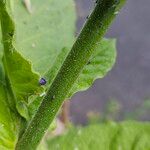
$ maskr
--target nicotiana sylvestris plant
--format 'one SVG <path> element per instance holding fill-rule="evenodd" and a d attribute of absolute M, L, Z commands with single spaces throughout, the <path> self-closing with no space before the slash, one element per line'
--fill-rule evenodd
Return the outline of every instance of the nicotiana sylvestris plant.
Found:
<path fill-rule="evenodd" d="M 35 150 L 39 144 L 46 131 L 49 127 L 65 99 L 70 98 L 76 92 L 85 90 L 91 86 L 95 79 L 104 77 L 114 64 L 116 56 L 115 44 L 115 40 L 105 39 L 103 37 L 109 26 L 118 13 L 118 12 L 126 0 L 100 0 L 96 1 L 94 10 L 89 17 L 77 39 L 74 39 L 75 23 L 76 16 L 75 13 L 73 0 L 43 0 L 45 1 L 37 0 L 31 4 L 28 0 L 24 3 L 20 0 L 0 0 L 1 41 L 0 48 L 0 121 L 0 149 L 5 150 Z"/>

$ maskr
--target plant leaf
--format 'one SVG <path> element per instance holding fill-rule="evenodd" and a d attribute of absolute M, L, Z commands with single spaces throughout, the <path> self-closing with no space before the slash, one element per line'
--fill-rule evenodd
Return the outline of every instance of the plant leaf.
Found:
<path fill-rule="evenodd" d="M 116 56 L 115 40 L 105 39 L 103 39 L 97 46 L 97 47 L 95 50 L 95 52 L 89 61 L 89 63 L 85 66 L 78 79 L 75 83 L 68 96 L 69 99 L 73 94 L 74 94 L 79 91 L 81 91 L 85 90 L 91 86 L 95 80 L 99 78 L 103 78 L 111 69 L 115 62 Z M 69 49 L 65 48 L 63 48 L 59 55 L 57 57 L 53 65 L 49 71 L 45 74 L 45 78 L 47 79 L 49 84 L 51 84 L 58 72 L 61 67 L 62 64 L 67 56 Z"/>
<path fill-rule="evenodd" d="M 89 61 L 89 63 L 85 66 L 83 70 L 79 76 L 79 77 L 75 83 L 68 96 L 68 98 L 72 96 L 74 94 L 79 91 L 83 91 L 88 89 L 93 83 L 96 79 L 103 78 L 112 68 L 115 62 L 116 58 L 116 50 L 115 46 L 116 44 L 115 40 L 105 39 L 103 39 L 97 46 L 97 47 L 95 50 L 95 52 Z"/>
<path fill-rule="evenodd" d="M 14 14 L 16 22 L 17 41 L 16 43 L 18 48 L 23 55 L 27 58 L 32 61 L 33 67 L 35 70 L 41 74 L 41 76 L 46 72 L 48 71 L 56 57 L 59 52 L 63 47 L 67 47 L 71 48 L 72 45 L 74 41 L 75 21 L 76 17 L 75 13 L 75 9 L 73 0 L 39 0 L 31 1 L 32 11 L 30 14 L 24 6 L 21 0 L 17 0 L 19 1 L 15 1 L 14 10 Z"/>
<path fill-rule="evenodd" d="M 12 150 L 14 149 L 17 138 L 17 130 L 15 126 L 16 120 L 15 122 L 14 117 L 12 113 L 10 113 L 9 108 L 6 102 L 7 102 L 7 100 L 6 91 L 5 91 L 3 86 L 1 84 L 0 86 L 0 149 L 5 150 L 12 149 Z"/>
<path fill-rule="evenodd" d="M 59 53 L 56 58 L 52 66 L 49 71 L 45 73 L 44 78 L 48 81 L 48 85 L 46 86 L 50 86 L 56 76 L 60 69 L 65 59 L 66 58 L 69 51 L 69 48 L 64 47 Z"/>
<path fill-rule="evenodd" d="M 120 129 L 114 143 L 113 148 L 114 150 L 118 148 L 118 147 L 123 150 L 131 149 L 132 150 L 148 150 L 150 149 L 150 145 L 149 141 L 150 137 L 150 124 L 148 123 L 139 123 L 130 121 L 126 121 L 128 122 L 121 123 L 119 129 L 120 127 Z"/>
<path fill-rule="evenodd" d="M 87 89 L 92 85 L 95 80 L 99 78 L 103 78 L 108 72 L 112 67 L 114 64 L 116 56 L 116 50 L 115 45 L 116 41 L 111 39 L 103 39 L 96 49 L 94 54 L 91 58 L 90 63 L 85 66 L 78 79 L 75 83 L 69 94 L 67 98 L 71 98 L 71 96 L 77 92 L 82 91 Z M 52 66 L 48 72 L 44 75 L 44 77 L 47 81 L 48 82 L 47 87 L 48 88 L 51 84 L 55 78 L 65 59 L 66 58 L 69 51 L 69 49 L 67 48 L 63 48 L 57 56 Z M 36 108 L 38 108 L 41 102 L 42 98 L 38 97 L 39 98 L 35 97 L 34 98 L 33 102 L 29 105 L 30 115 L 32 117 L 36 110 Z"/>
<path fill-rule="evenodd" d="M 112 123 L 94 124 L 90 125 L 84 128 L 73 128 L 65 134 L 61 136 L 53 138 L 48 141 L 48 147 L 52 149 L 53 150 L 61 148 L 61 149 L 68 150 L 80 149 L 85 150 L 98 150 L 96 149 L 105 150 L 110 150 L 108 149 L 115 150 L 119 149 L 124 150 L 148 150 L 150 149 L 150 145 L 149 141 L 150 137 L 150 124 L 148 123 L 143 123 L 131 121 L 128 121 L 120 123 L 116 123 L 110 122 Z"/>
<path fill-rule="evenodd" d="M 17 142 L 19 127 L 19 122 L 18 118 L 15 113 L 15 112 L 10 110 L 10 108 L 8 104 L 8 100 L 7 91 L 5 85 L 6 85 L 5 81 L 4 74 L 2 66 L 2 62 L 0 62 L 0 149 L 3 150 L 13 150 L 15 146 L 16 140 Z"/>
<path fill-rule="evenodd" d="M 10 15 L 10 10 L 8 11 L 7 5 L 6 7 L 7 1 L 5 4 L 2 0 L 0 3 L 0 15 L 2 31 L 2 39 L 4 48 L 3 57 L 3 61 L 5 73 L 6 78 L 7 88 L 9 87 L 9 91 L 14 100 L 16 104 L 16 107 L 18 111 L 21 115 L 27 119 L 28 119 L 28 111 L 27 107 L 28 99 L 29 96 L 35 94 L 40 93 L 42 89 L 39 84 L 39 76 L 35 73 L 32 71 L 30 62 L 24 59 L 22 55 L 18 53 L 15 47 L 14 46 L 14 39 L 15 29 L 11 14 Z"/>

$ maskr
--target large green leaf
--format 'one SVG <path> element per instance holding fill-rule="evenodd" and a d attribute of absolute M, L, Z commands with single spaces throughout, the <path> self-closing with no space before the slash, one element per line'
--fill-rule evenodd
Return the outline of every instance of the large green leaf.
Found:
<path fill-rule="evenodd" d="M 28 96 L 29 96 L 36 93 L 35 92 L 41 91 L 41 88 L 38 83 L 39 77 L 38 75 L 32 72 L 31 68 L 31 64 L 20 55 L 16 50 L 14 46 L 14 34 L 15 30 L 14 27 L 14 23 L 11 16 L 9 8 L 9 1 L 3 2 L 5 1 L 0 1 L 0 16 L 2 37 L 1 41 L 3 41 L 1 45 L 0 46 L 0 149 L 3 150 L 14 150 L 19 135 L 24 121 L 21 123 L 22 118 L 19 115 L 15 107 L 17 107 L 19 113 L 27 119 L 28 119 L 28 114 L 26 106 L 26 104 L 28 100 Z M 3 56 L 3 60 L 2 62 L 2 58 Z M 4 65 L 4 70 L 3 68 Z"/>
<path fill-rule="evenodd" d="M 59 149 L 64 150 L 81 150 L 79 149 L 86 150 L 150 150 L 150 141 L 149 143 L 150 135 L 150 124 L 148 123 L 142 123 L 131 121 L 127 122 L 119 123 L 107 123 L 90 125 L 84 128 L 74 128 L 69 131 L 65 134 L 59 137 L 55 137 L 55 138 L 49 140 L 48 145 L 48 147 L 52 149 L 53 150 Z"/>
<path fill-rule="evenodd" d="M 74 40 L 75 24 L 76 15 L 75 14 L 75 9 L 74 5 L 73 0 L 37 0 L 31 1 L 32 3 L 32 13 L 30 14 L 24 6 L 21 0 L 17 0 L 15 1 L 14 10 L 14 15 L 16 20 L 17 38 L 17 46 L 21 53 L 27 58 L 32 61 L 34 69 L 35 69 L 42 75 L 50 68 L 52 64 L 60 50 L 64 47 L 66 47 L 70 48 L 72 45 Z"/>
<path fill-rule="evenodd" d="M 0 3 L 0 15 L 2 31 L 2 38 L 4 50 L 3 55 L 3 62 L 5 73 L 6 82 L 7 84 L 7 88 L 11 94 L 12 99 L 14 99 L 17 108 L 20 114 L 27 119 L 28 117 L 28 111 L 26 107 L 26 105 L 28 102 L 28 97 L 31 95 L 40 93 L 41 89 L 40 85 L 39 84 L 39 76 L 35 73 L 32 71 L 30 62 L 24 59 L 22 55 L 17 52 L 15 47 L 14 46 L 14 38 L 15 30 L 14 23 L 11 16 L 9 8 L 6 7 L 8 1 L 7 0 L 4 4 L 2 0 Z"/>
<path fill-rule="evenodd" d="M 17 117 L 15 112 L 13 111 L 11 111 L 8 100 L 8 96 L 7 93 L 5 80 L 4 75 L 3 66 L 2 68 L 2 64 L 0 61 L 0 150 L 14 150 L 15 144 L 17 140 L 19 131 L 19 122 L 18 117 Z"/>
<path fill-rule="evenodd" d="M 75 8 L 73 0 L 64 0 L 66 1 L 61 0 L 55 1 L 57 0 L 45 0 L 41 1 L 41 0 L 32 1 L 32 13 L 30 14 L 21 1 L 17 0 L 19 1 L 15 1 L 14 9 L 13 14 L 14 12 L 16 27 L 17 36 L 16 46 L 23 55 L 27 58 L 32 61 L 33 66 L 35 70 L 39 72 L 43 76 L 51 67 L 55 70 L 60 68 L 56 67 L 60 65 L 61 67 L 62 63 L 58 61 L 59 65 L 53 66 L 56 57 L 65 46 L 68 52 L 71 47 L 74 40 L 75 24 L 76 16 L 75 12 Z M 30 115 L 32 116 L 36 110 L 39 105 L 42 98 L 37 98 L 34 102 L 34 98 L 31 98 L 33 102 L 29 107 Z M 49 78 L 54 75 L 50 71 Z"/>
<path fill-rule="evenodd" d="M 3 150 L 9 150 L 14 149 L 15 145 L 18 135 L 16 123 L 15 116 L 13 113 L 14 112 L 10 112 L 7 102 L 8 101 L 6 93 L 6 90 L 5 90 L 3 85 L 1 83 L 0 88 L 0 149 Z"/>
<path fill-rule="evenodd" d="M 4 45 L 0 44 L 0 64 L 5 66 L 5 78 L 1 68 L 0 69 L 0 131 L 0 149 L 7 150 L 14 149 L 15 144 L 18 137 L 19 131 L 19 124 L 18 119 L 16 114 L 15 109 L 13 104 L 16 103 L 19 113 L 26 118 L 28 118 L 28 114 L 26 106 L 27 105 L 28 97 L 33 94 L 38 94 L 41 89 L 38 84 L 39 76 L 32 71 L 30 62 L 24 59 L 22 55 L 17 52 L 18 50 L 33 62 L 34 68 L 42 74 L 44 72 L 51 66 L 53 59 L 57 54 L 64 46 L 71 47 L 74 39 L 75 21 L 75 15 L 74 6 L 72 0 L 62 1 L 61 0 L 57 1 L 52 0 L 50 1 L 47 0 L 43 1 L 38 0 L 33 2 L 33 14 L 29 14 L 22 4 L 22 2 L 18 0 L 19 1 L 7 1 L 7 9 L 5 6 L 4 1 L 0 1 L 1 15 L 1 19 L 3 35 L 3 44 Z M 15 34 L 17 38 L 17 45 L 14 41 L 14 22 L 13 22 L 9 7 L 12 6 L 9 2 L 14 3 L 13 8 L 13 14 L 16 18 L 15 22 L 17 26 L 17 35 Z M 4 58 L 3 55 L 3 45 L 4 47 Z M 1 60 L 3 56 L 3 64 Z M 7 86 L 6 89 L 3 84 Z"/>
<path fill-rule="evenodd" d="M 115 40 L 105 39 L 103 39 L 97 46 L 97 47 L 95 50 L 95 52 L 89 61 L 89 63 L 85 66 L 78 79 L 75 83 L 68 96 L 68 98 L 72 96 L 76 92 L 85 90 L 90 87 L 95 80 L 99 78 L 103 78 L 111 69 L 115 62 L 116 55 Z M 51 84 L 58 72 L 61 67 L 62 64 L 67 56 L 68 52 L 68 49 L 64 47 L 57 57 L 51 69 L 45 74 L 45 78 L 47 79 L 49 84 Z"/>

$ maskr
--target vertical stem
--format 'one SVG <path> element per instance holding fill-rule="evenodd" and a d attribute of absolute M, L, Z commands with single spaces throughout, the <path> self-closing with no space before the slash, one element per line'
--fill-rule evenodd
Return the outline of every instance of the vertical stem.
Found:
<path fill-rule="evenodd" d="M 18 142 L 16 148 L 16 150 L 35 150 L 44 135 L 50 124 L 53 120 L 63 102 L 63 101 L 71 88 L 78 77 L 83 68 L 87 63 L 89 59 L 93 53 L 98 42 L 100 42 L 106 31 L 114 18 L 125 0 L 98 0 L 95 8 L 81 32 L 63 64 L 56 77 L 49 89 L 40 106 L 38 110 L 24 133 L 21 138 Z"/>

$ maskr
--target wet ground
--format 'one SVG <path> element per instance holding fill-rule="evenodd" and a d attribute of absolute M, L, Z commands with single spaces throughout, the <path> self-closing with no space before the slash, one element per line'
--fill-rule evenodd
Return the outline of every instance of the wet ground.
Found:
<path fill-rule="evenodd" d="M 82 123 L 86 123 L 86 113 L 92 110 L 100 112 L 100 113 L 105 111 L 106 104 L 113 98 L 120 102 L 122 104 L 122 108 L 120 114 L 120 118 L 124 118 L 123 117 L 124 112 L 133 112 L 136 108 L 141 106 L 143 102 L 146 98 L 150 98 L 150 0 L 128 0 L 127 4 L 122 10 L 114 22 L 106 35 L 108 37 L 117 38 L 117 44 L 118 56 L 116 64 L 112 71 L 103 79 L 96 81 L 93 85 L 88 91 L 76 94 L 73 98 L 71 105 L 71 117 L 74 122 Z M 86 18 L 94 4 L 94 0 L 76 0 L 78 15 L 78 19 L 77 26 L 78 30 L 81 28 Z M 148 114 L 140 118 L 142 120 L 150 120 L 150 116 Z"/>

